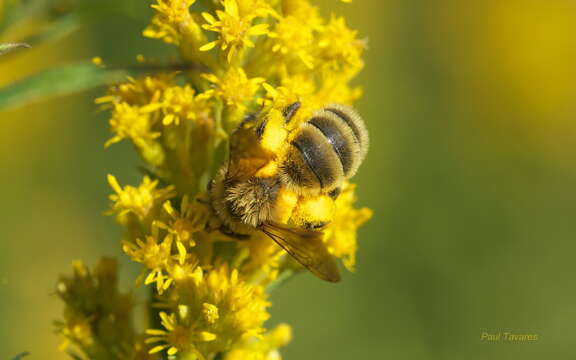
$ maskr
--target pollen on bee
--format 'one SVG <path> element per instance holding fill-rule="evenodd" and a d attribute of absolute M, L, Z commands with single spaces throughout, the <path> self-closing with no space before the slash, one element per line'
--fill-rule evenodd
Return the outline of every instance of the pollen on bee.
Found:
<path fill-rule="evenodd" d="M 298 204 L 292 215 L 292 221 L 299 225 L 321 223 L 328 223 L 333 219 L 334 211 L 334 202 L 328 195 L 320 195 L 313 197 L 303 197 L 299 199 Z"/>
<path fill-rule="evenodd" d="M 283 124 L 284 120 L 282 113 L 276 110 L 272 110 L 269 115 L 267 121 L 263 134 L 261 141 L 261 146 L 266 149 L 273 153 L 278 153 L 285 144 L 285 140 L 288 134 Z"/>
<path fill-rule="evenodd" d="M 292 216 L 294 208 L 296 207 L 298 200 L 298 195 L 294 192 L 285 188 L 281 188 L 278 194 L 275 206 L 275 212 L 274 217 L 277 222 L 287 224 Z"/>
<path fill-rule="evenodd" d="M 256 174 L 257 177 L 271 177 L 276 175 L 278 170 L 278 163 L 275 161 L 269 161 L 264 167 L 260 168 Z"/>

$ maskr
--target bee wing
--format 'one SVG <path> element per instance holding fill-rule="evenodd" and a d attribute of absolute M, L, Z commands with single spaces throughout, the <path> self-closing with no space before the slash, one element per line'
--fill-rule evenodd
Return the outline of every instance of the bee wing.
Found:
<path fill-rule="evenodd" d="M 265 165 L 270 160 L 266 157 L 262 157 L 262 150 L 260 146 L 256 128 L 256 118 L 248 118 L 244 120 L 232 134 L 229 141 L 228 154 L 227 179 L 245 180 L 254 175 L 258 169 Z"/>
<path fill-rule="evenodd" d="M 335 259 L 328 251 L 322 240 L 322 232 L 310 230 L 291 228 L 271 223 L 262 224 L 261 230 L 272 239 L 296 260 L 320 279 L 331 282 L 339 282 L 341 278 Z"/>

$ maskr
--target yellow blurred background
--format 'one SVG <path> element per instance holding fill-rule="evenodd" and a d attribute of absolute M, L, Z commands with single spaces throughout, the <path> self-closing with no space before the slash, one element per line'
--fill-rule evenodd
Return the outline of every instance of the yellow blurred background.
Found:
<path fill-rule="evenodd" d="M 286 359 L 541 359 L 550 353 L 561 359 L 575 357 L 576 289 L 574 285 L 576 243 L 576 2 L 564 0 L 488 0 L 471 2 L 452 0 L 356 0 L 351 4 L 319 0 L 324 13 L 345 14 L 351 27 L 370 40 L 365 68 L 356 83 L 364 86 L 364 98 L 356 105 L 367 121 L 373 143 L 367 160 L 357 176 L 359 204 L 373 208 L 376 216 L 361 230 L 357 270 L 338 285 L 324 283 L 307 274 L 300 276 L 273 294 L 272 322 L 288 322 L 294 327 L 294 340 L 283 352 Z M 100 89 L 0 113 L 0 359 L 9 359 L 26 350 L 32 359 L 66 359 L 57 349 L 60 340 L 53 332 L 52 321 L 60 317 L 62 307 L 52 290 L 58 274 L 70 272 L 70 261 L 80 258 L 92 265 L 99 256 L 108 255 L 120 259 L 124 289 L 140 271 L 119 250 L 120 227 L 102 213 L 107 207 L 106 173 L 115 173 L 122 183 L 136 183 L 138 160 L 128 144 L 119 144 L 105 150 L 102 145 L 108 137 L 107 114 L 97 112 L 92 100 L 104 92 Z M 139 36 L 151 15 L 146 1 L 123 0 L 124 5 L 96 21 L 89 16 L 81 31 L 55 42 L 0 59 L 0 87 L 40 69 L 98 55 L 115 63 L 132 62 L 136 54 L 173 54 L 169 47 Z M 491 342 L 480 339 L 482 333 L 538 334 L 537 341 Z M 15 41 L 29 28 L 3 34 L 1 41 Z M 92 12 L 99 6 L 89 0 L 77 0 Z"/>

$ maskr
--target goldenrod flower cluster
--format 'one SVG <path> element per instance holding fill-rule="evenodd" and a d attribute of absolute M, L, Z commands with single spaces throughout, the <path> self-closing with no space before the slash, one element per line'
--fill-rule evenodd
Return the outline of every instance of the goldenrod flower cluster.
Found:
<path fill-rule="evenodd" d="M 134 301 L 131 295 L 119 293 L 117 289 L 117 265 L 115 261 L 107 258 L 102 258 L 91 273 L 81 262 L 73 262 L 74 274 L 70 277 L 62 276 L 57 283 L 56 292 L 66 305 L 63 321 L 56 322 L 57 329 L 66 339 L 61 345 L 62 349 L 67 349 L 69 344 L 75 344 L 89 359 L 122 358 L 132 354 L 136 341 L 134 334 L 131 317 Z"/>
<path fill-rule="evenodd" d="M 148 329 L 134 330 L 130 323 L 133 302 L 131 296 L 119 294 L 116 289 L 115 264 L 108 260 L 99 263 L 93 273 L 76 263 L 74 278 L 61 278 L 57 290 L 66 303 L 65 319 L 59 325 L 62 334 L 89 359 L 153 359 L 160 355 L 178 359 L 280 359 L 278 349 L 291 341 L 291 327 L 283 324 L 268 332 L 264 326 L 269 308 L 268 292 L 281 281 L 301 268 L 265 234 L 257 232 L 248 239 L 236 240 L 218 230 L 218 222 L 205 191 L 218 168 L 226 159 L 230 135 L 243 119 L 257 113 L 278 117 L 287 105 L 300 100 L 302 106 L 294 121 L 301 122 L 313 111 L 329 103 L 352 104 L 362 93 L 349 83 L 363 67 L 362 54 L 366 45 L 341 17 L 324 18 L 309 0 L 156 0 L 151 5 L 155 12 L 143 35 L 177 47 L 183 64 L 189 64 L 189 71 L 165 71 L 127 80 L 111 87 L 96 103 L 112 111 L 109 122 L 113 135 L 105 146 L 124 140 L 130 141 L 146 165 L 147 173 L 138 186 L 123 185 L 111 174 L 107 179 L 113 191 L 108 212 L 126 229 L 121 248 L 133 260 L 144 266 L 140 280 L 153 291 Z M 357 228 L 371 217 L 370 209 L 354 209 L 354 185 L 346 183 L 335 204 L 335 216 L 324 232 L 324 241 L 331 254 L 342 259 L 346 267 L 352 271 L 355 261 Z"/>

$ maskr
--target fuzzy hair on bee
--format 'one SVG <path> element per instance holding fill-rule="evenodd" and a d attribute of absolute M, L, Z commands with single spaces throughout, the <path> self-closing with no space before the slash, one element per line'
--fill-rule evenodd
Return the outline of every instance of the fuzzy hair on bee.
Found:
<path fill-rule="evenodd" d="M 321 279 L 334 282 L 341 278 L 334 259 L 322 241 L 322 228 L 328 224 L 333 215 L 331 203 L 336 199 L 344 182 L 355 174 L 366 155 L 369 144 L 368 133 L 362 119 L 352 107 L 339 104 L 331 104 L 312 113 L 310 117 L 295 125 L 290 122 L 302 105 L 298 102 L 290 105 L 279 115 L 270 114 L 258 122 L 257 117 L 250 118 L 240 124 L 239 129 L 231 135 L 229 161 L 220 170 L 212 182 L 209 193 L 212 206 L 227 232 L 246 235 L 261 230 L 285 250 L 296 260 Z"/>
<path fill-rule="evenodd" d="M 226 198 L 226 202 L 231 204 L 231 213 L 240 218 L 243 223 L 253 227 L 257 227 L 272 218 L 275 203 L 280 187 L 280 182 L 275 178 L 264 178 L 252 177 L 247 181 L 239 183 L 230 187 L 227 192 Z"/>
<path fill-rule="evenodd" d="M 331 104 L 313 113 L 312 117 L 301 125 L 290 141 L 281 169 L 280 176 L 284 184 L 300 193 L 309 194 L 329 193 L 335 190 L 346 180 L 350 178 L 355 174 L 366 155 L 369 144 L 369 139 L 367 130 L 362 119 L 353 108 L 339 104 Z"/>

